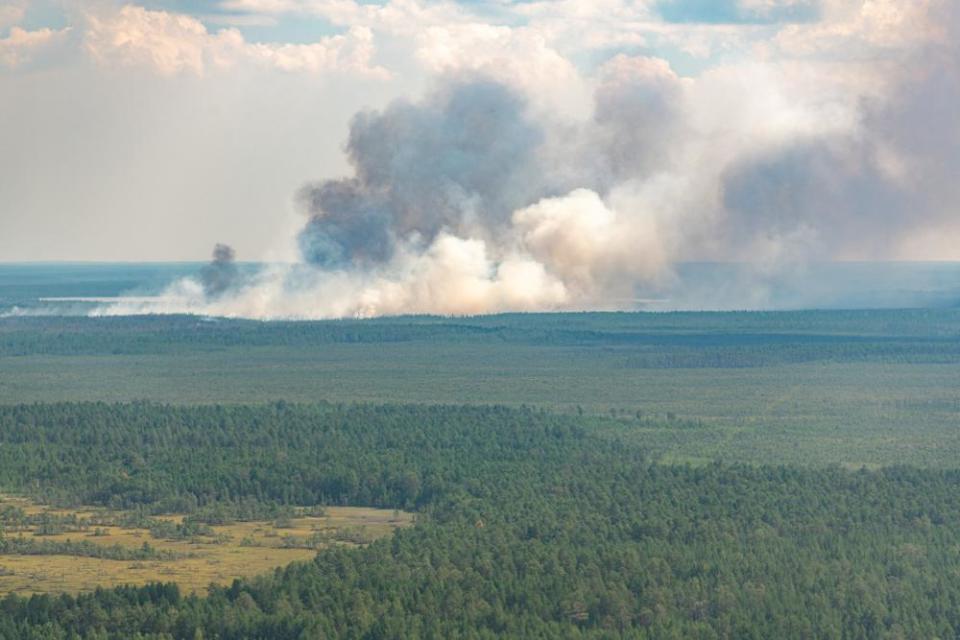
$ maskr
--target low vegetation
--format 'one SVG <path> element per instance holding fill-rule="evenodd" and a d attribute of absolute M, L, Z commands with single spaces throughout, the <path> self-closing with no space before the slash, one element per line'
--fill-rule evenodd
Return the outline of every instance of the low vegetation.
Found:
<path fill-rule="evenodd" d="M 509 315 L 466 319 L 419 318 L 293 323 L 269 323 L 177 317 L 101 318 L 0 318 L 0 404 L 96 400 L 119 402 L 147 400 L 180 404 L 244 404 L 252 402 L 332 402 L 527 405 L 579 417 L 641 417 L 643 445 L 668 460 L 877 466 L 906 463 L 952 469 L 960 451 L 960 418 L 956 391 L 960 386 L 960 310 L 909 310 L 840 312 Z M 673 428 L 691 421 L 704 427 L 698 430 Z"/>
<path fill-rule="evenodd" d="M 235 521 L 214 526 L 193 523 L 188 516 L 176 514 L 146 518 L 134 513 L 89 508 L 78 510 L 43 507 L 23 499 L 8 497 L 0 499 L 0 593 L 26 594 L 67 592 L 74 593 L 127 584 L 142 585 L 158 581 L 177 583 L 180 593 L 203 592 L 212 584 L 230 584 L 235 578 L 253 576 L 293 562 L 312 559 L 317 550 L 333 545 L 352 546 L 367 544 L 392 532 L 396 528 L 412 524 L 412 515 L 401 511 L 351 507 L 331 507 L 322 511 L 296 509 L 280 523 L 273 521 Z"/>

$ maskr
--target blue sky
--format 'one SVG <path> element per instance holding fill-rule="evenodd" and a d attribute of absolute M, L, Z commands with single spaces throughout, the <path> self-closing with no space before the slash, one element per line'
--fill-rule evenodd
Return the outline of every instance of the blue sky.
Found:
<path fill-rule="evenodd" d="M 763 10 L 743 4 L 735 0 L 660 0 L 656 6 L 659 15 L 669 22 L 684 23 L 731 24 L 772 24 L 796 22 L 811 22 L 816 20 L 821 12 L 818 0 L 801 0 L 791 3 L 786 3 Z"/>

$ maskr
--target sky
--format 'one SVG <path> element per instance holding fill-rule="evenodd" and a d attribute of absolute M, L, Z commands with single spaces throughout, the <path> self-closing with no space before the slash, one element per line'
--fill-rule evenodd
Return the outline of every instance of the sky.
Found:
<path fill-rule="evenodd" d="M 347 279 L 361 272 L 366 299 L 371 271 L 393 283 L 373 294 L 375 310 L 437 309 L 438 299 L 475 286 L 485 308 L 547 308 L 623 294 L 635 282 L 660 277 L 675 263 L 694 260 L 750 261 L 771 269 L 814 260 L 960 260 L 960 127 L 958 123 L 960 11 L 953 0 L 507 0 L 443 2 L 412 0 L 150 0 L 129 4 L 101 0 L 9 0 L 0 6 L 0 261 L 131 261 L 206 260 L 216 243 L 230 244 L 239 260 L 300 262 Z M 468 270 L 469 280 L 437 283 L 449 270 Z M 360 304 L 351 292 L 350 303 L 330 311 L 354 313 Z"/>

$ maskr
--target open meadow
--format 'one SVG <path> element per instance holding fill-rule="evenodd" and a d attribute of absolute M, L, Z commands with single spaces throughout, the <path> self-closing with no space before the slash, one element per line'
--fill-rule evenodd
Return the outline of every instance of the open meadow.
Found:
<path fill-rule="evenodd" d="M 353 507 L 326 507 L 321 515 L 294 514 L 270 521 L 256 520 L 196 527 L 192 530 L 167 532 L 148 525 L 161 521 L 182 525 L 186 516 L 170 513 L 141 522 L 131 521 L 131 514 L 102 508 L 58 509 L 43 506 L 22 498 L 4 496 L 0 498 L 0 530 L 7 541 L 25 540 L 20 549 L 7 547 L 0 540 L 0 593 L 30 594 L 39 593 L 79 593 L 119 585 L 143 585 L 153 582 L 175 582 L 183 593 L 203 593 L 210 584 L 229 585 L 234 579 L 259 575 L 294 562 L 312 560 L 318 549 L 332 545 L 359 546 L 389 535 L 395 528 L 412 525 L 412 515 L 403 511 Z M 105 557 L 92 557 L 103 547 Z"/>

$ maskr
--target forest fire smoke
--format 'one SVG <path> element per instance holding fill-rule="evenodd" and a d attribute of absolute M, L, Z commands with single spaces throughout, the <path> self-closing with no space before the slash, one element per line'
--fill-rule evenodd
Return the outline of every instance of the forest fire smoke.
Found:
<path fill-rule="evenodd" d="M 663 60 L 619 55 L 598 71 L 591 115 L 579 121 L 562 121 L 531 105 L 532 98 L 517 83 L 472 71 L 443 77 L 421 101 L 397 100 L 380 111 L 364 111 L 353 117 L 346 148 L 353 175 L 306 185 L 298 196 L 308 219 L 296 239 L 301 261 L 239 276 L 230 249 L 222 246 L 200 278 L 176 282 L 159 303 L 104 306 L 97 314 L 179 312 L 259 318 L 319 318 L 414 313 L 477 314 L 490 312 L 633 307 L 638 291 L 656 291 L 669 283 L 674 263 L 704 257 L 754 262 L 763 274 L 811 260 L 890 259 L 891 248 L 913 231 L 956 222 L 959 129 L 957 110 L 936 107 L 960 103 L 960 57 L 955 38 L 940 34 L 885 72 L 886 89 L 868 99 L 854 95 L 831 110 L 799 112 L 789 120 L 793 129 L 752 122 L 733 124 L 744 104 L 732 103 L 729 117 L 708 111 L 716 91 L 730 92 L 730 78 L 682 79 Z M 930 8 L 942 31 L 957 36 L 960 11 L 954 3 Z"/>

